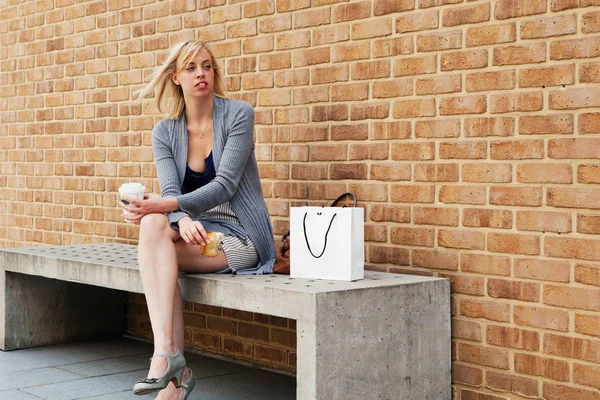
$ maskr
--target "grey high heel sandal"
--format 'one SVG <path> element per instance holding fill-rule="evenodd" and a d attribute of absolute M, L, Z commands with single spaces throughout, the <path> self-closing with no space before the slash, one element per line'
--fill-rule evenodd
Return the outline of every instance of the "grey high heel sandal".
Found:
<path fill-rule="evenodd" d="M 190 368 L 190 376 L 188 380 L 189 381 L 186 381 L 182 382 L 182 387 L 184 388 L 184 392 L 183 396 L 181 400 L 186 400 L 189 398 L 188 397 L 195 387 L 195 383 L 196 384 L 194 379 L 192 370 Z"/>
<path fill-rule="evenodd" d="M 186 363 L 185 359 L 179 350 L 175 354 L 171 355 L 164 353 L 156 353 L 151 359 L 157 356 L 161 356 L 165 358 L 168 364 L 165 372 L 161 377 L 155 378 L 145 378 L 140 380 L 134 385 L 133 392 L 136 395 L 144 395 L 155 391 L 164 389 L 173 380 L 176 388 L 182 386 L 182 378 Z"/>

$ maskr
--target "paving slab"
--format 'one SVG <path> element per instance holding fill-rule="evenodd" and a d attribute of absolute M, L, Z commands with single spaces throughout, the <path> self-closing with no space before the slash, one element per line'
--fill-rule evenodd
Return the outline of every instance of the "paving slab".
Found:
<path fill-rule="evenodd" d="M 152 345 L 149 343 L 129 338 L 124 337 L 98 342 L 92 342 L 78 343 L 78 347 L 81 349 L 88 350 L 97 353 L 103 354 L 110 357 L 120 357 L 134 355 L 145 354 L 152 350 Z"/>
<path fill-rule="evenodd" d="M 82 375 L 84 377 L 96 377 L 134 371 L 140 371 L 140 379 L 148 366 L 148 357 L 146 354 L 121 357 L 116 357 L 86 362 L 78 363 L 57 367 L 63 370 Z"/>
<path fill-rule="evenodd" d="M 134 396 L 132 390 L 133 384 L 147 373 L 152 348 L 150 344 L 128 339 L 120 339 L 110 341 L 87 343 L 79 343 L 5 352 L 0 351 L 0 369 L 11 370 L 0 372 L 0 400 L 136 400 L 151 399 L 156 396 Z M 186 357 L 196 379 L 196 388 L 189 400 L 280 400 L 295 399 L 296 387 L 296 379 L 292 377 L 187 352 Z M 48 368 L 48 364 L 56 365 Z"/>
<path fill-rule="evenodd" d="M 252 368 L 246 366 L 208 357 L 205 357 L 193 354 L 186 353 L 186 360 L 189 366 L 192 370 L 193 374 L 196 379 L 201 378 L 213 377 L 238 373 L 252 370 Z"/>
<path fill-rule="evenodd" d="M 38 400 L 41 398 L 34 396 L 30 395 L 17 390 L 10 390 L 8 391 L 1 391 L 0 394 L 0 400 Z"/>
<path fill-rule="evenodd" d="M 119 392 L 132 389 L 133 385 L 139 378 L 139 372 L 132 372 L 82 379 L 74 381 L 65 382 L 50 384 L 34 387 L 21 389 L 23 392 L 34 395 L 47 400 L 72 400 Z"/>
<path fill-rule="evenodd" d="M 0 373 L 6 373 L 48 367 L 52 367 L 108 358 L 107 355 L 92 350 L 83 344 L 77 343 L 66 345 L 58 345 L 47 347 L 41 347 L 8 352 L 0 351 Z"/>
<path fill-rule="evenodd" d="M 23 371 L 0 374 L 0 393 L 6 390 L 32 387 L 60 382 L 64 382 L 81 379 L 82 375 L 65 371 L 53 367 L 48 368 L 42 368 L 29 371 Z"/>
<path fill-rule="evenodd" d="M 259 370 L 254 370 L 245 372 L 224 376 L 196 380 L 196 388 L 188 400 L 291 400 L 296 399 L 296 381 L 294 377 L 277 374 Z"/>
<path fill-rule="evenodd" d="M 249 370 L 249 371 L 233 374 L 201 379 L 196 379 L 196 388 L 187 400 L 295 400 L 295 378 L 265 371 L 257 370 Z M 136 400 L 144 399 L 136 396 L 130 391 L 85 398 L 85 400 Z M 148 395 L 147 400 L 153 397 Z"/>
<path fill-rule="evenodd" d="M 92 397 L 84 398 L 80 400 L 148 400 L 156 398 L 150 395 L 144 396 L 135 396 L 131 390 L 127 390 L 122 392 L 114 393 Z M 192 400 L 189 397 L 188 400 Z"/>

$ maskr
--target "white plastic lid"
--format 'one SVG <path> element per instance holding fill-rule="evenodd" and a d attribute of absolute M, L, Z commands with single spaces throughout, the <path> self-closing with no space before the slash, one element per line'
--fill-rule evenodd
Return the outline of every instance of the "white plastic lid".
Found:
<path fill-rule="evenodd" d="M 120 191 L 131 192 L 136 192 L 140 191 L 145 190 L 145 187 L 140 183 L 123 183 L 119 189 Z"/>

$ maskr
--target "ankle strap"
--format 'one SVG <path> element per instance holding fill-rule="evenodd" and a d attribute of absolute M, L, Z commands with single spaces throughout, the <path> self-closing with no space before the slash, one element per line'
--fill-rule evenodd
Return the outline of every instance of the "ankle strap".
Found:
<path fill-rule="evenodd" d="M 149 359 L 151 360 L 156 357 L 160 356 L 168 359 L 169 358 L 173 358 L 177 357 L 180 353 L 179 349 L 177 352 L 173 354 L 163 353 L 156 353 Z"/>

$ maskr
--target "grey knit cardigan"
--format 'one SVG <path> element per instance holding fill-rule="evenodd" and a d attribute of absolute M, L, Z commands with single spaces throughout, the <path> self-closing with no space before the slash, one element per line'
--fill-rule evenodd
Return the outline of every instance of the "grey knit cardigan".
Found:
<path fill-rule="evenodd" d="M 185 216 L 194 217 L 216 206 L 228 201 L 246 233 L 255 246 L 259 256 L 259 264 L 254 268 L 244 270 L 244 273 L 252 273 L 259 274 L 272 273 L 276 255 L 274 245 L 272 227 L 263 196 L 254 151 L 253 129 L 254 125 L 254 110 L 248 103 L 238 100 L 227 100 L 214 96 L 213 121 L 213 159 L 216 171 L 216 177 L 206 185 L 188 194 L 181 194 L 181 188 L 186 171 L 188 150 L 188 133 L 184 111 L 177 120 L 167 118 L 160 121 L 152 130 L 152 145 L 162 197 L 176 197 L 180 209 L 167 215 L 172 226 Z"/>

